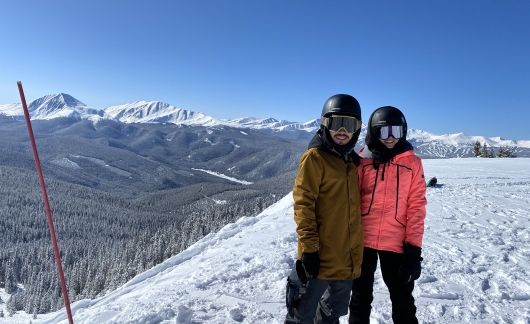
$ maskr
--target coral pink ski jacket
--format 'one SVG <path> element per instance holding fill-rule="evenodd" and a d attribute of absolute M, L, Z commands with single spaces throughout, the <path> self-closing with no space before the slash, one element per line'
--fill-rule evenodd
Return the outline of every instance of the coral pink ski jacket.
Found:
<path fill-rule="evenodd" d="M 364 246 L 374 249 L 403 253 L 403 241 L 421 248 L 424 230 L 424 222 L 426 214 L 426 187 L 421 159 L 410 150 L 394 156 L 388 163 L 378 165 L 375 170 L 372 157 L 361 160 L 358 170 L 361 193 L 361 202 L 362 222 L 364 230 Z"/>

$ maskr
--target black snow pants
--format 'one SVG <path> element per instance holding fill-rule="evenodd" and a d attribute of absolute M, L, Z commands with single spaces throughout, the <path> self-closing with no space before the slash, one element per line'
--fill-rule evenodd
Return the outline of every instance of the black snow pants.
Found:
<path fill-rule="evenodd" d="M 403 255 L 395 252 L 383 251 L 376 250 L 365 247 L 363 257 L 361 276 L 353 281 L 352 290 L 352 294 L 349 307 L 350 311 L 349 320 L 350 324 L 370 324 L 371 304 L 373 300 L 373 294 L 374 274 L 376 270 L 378 257 L 379 257 L 382 275 L 384 281 L 389 291 L 392 304 L 392 319 L 395 324 L 417 324 L 416 311 L 412 294 L 414 287 L 414 281 L 407 284 L 403 284 L 398 275 L 398 270 L 402 261 Z"/>

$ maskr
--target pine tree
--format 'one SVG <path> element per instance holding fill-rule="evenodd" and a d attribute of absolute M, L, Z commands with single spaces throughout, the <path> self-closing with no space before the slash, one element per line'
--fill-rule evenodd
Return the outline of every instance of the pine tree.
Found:
<path fill-rule="evenodd" d="M 478 157 L 482 156 L 482 154 L 481 149 L 482 149 L 481 145 L 479 141 L 476 141 L 474 144 L 473 150 L 475 158 L 476 157 Z"/>
<path fill-rule="evenodd" d="M 6 309 L 8 313 L 9 316 L 11 316 L 15 314 L 16 312 L 16 303 L 17 303 L 16 299 L 16 295 L 13 295 L 8 301 L 6 305 Z"/>
<path fill-rule="evenodd" d="M 6 293 L 11 294 L 13 294 L 17 292 L 18 288 L 16 282 L 14 271 L 12 267 L 12 263 L 8 263 L 6 269 L 5 289 Z"/>
<path fill-rule="evenodd" d="M 488 147 L 486 143 L 484 143 L 482 151 L 482 155 L 480 156 L 487 158 L 493 158 L 494 156 L 493 150 L 488 149 Z"/>
<path fill-rule="evenodd" d="M 497 157 L 502 158 L 506 157 L 513 158 L 511 157 L 516 157 L 512 149 L 508 147 L 501 147 L 498 152 L 497 155 Z"/>

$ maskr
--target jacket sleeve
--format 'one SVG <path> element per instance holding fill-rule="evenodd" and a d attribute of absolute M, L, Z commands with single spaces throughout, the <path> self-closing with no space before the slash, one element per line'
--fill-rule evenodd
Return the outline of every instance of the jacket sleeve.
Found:
<path fill-rule="evenodd" d="M 426 214 L 426 187 L 421 159 L 416 157 L 413 168 L 413 177 L 407 204 L 407 221 L 405 241 L 417 247 L 421 247 L 424 233 L 424 225 Z"/>
<path fill-rule="evenodd" d="M 311 149 L 302 156 L 293 189 L 294 207 L 294 218 L 299 242 L 302 248 L 302 253 L 307 252 L 315 252 L 319 250 L 319 238 L 316 213 L 315 210 L 316 203 L 319 193 L 320 185 L 323 173 L 323 165 L 318 156 Z"/>

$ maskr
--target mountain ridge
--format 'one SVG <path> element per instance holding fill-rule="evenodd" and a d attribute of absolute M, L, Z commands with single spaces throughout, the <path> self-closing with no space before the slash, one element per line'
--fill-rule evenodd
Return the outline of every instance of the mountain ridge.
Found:
<path fill-rule="evenodd" d="M 281 135 L 296 134 L 300 138 L 306 139 L 314 133 L 319 127 L 320 122 L 318 118 L 305 122 L 294 122 L 270 117 L 266 118 L 244 117 L 233 119 L 219 119 L 197 112 L 176 107 L 167 103 L 159 101 L 139 101 L 118 105 L 110 106 L 100 110 L 88 107 L 82 102 L 67 94 L 61 93 L 45 96 L 32 101 L 28 107 L 33 120 L 46 120 L 60 118 L 88 119 L 95 123 L 105 119 L 114 120 L 128 124 L 141 123 L 166 123 L 180 125 L 211 127 L 230 127 L 243 129 L 247 128 L 272 132 Z M 408 138 L 414 145 L 419 153 L 425 157 L 436 158 L 473 156 L 473 145 L 478 141 L 482 146 L 486 145 L 491 148 L 510 147 L 515 148 L 517 153 L 522 153 L 530 156 L 530 140 L 510 140 L 499 136 L 491 137 L 472 135 L 467 135 L 463 133 L 445 134 L 440 135 L 418 129 L 409 129 Z M 0 115 L 16 117 L 23 115 L 20 104 L 0 104 Z M 364 124 L 360 138 L 364 138 L 367 128 Z"/>

